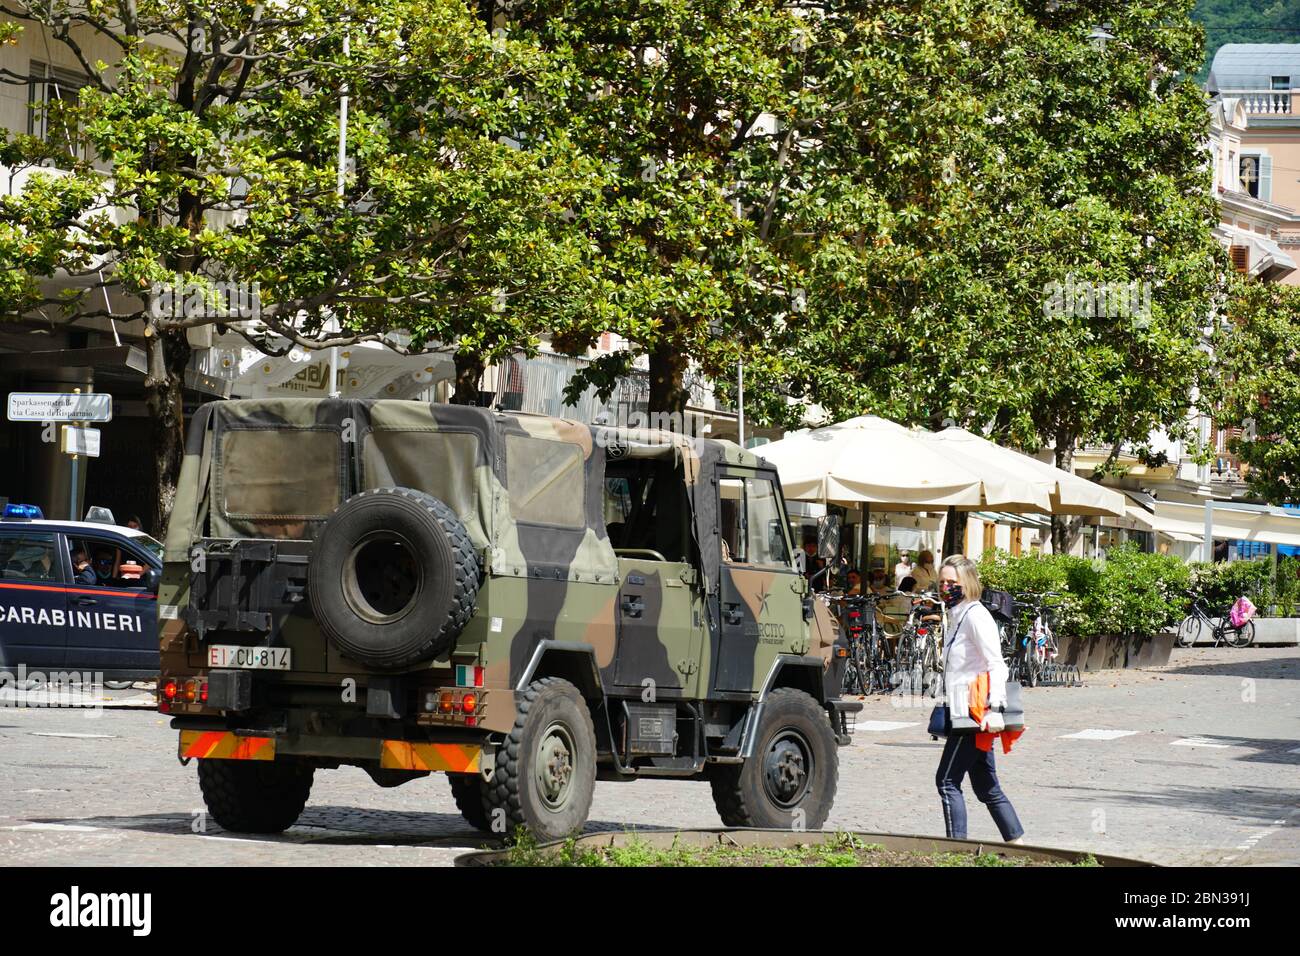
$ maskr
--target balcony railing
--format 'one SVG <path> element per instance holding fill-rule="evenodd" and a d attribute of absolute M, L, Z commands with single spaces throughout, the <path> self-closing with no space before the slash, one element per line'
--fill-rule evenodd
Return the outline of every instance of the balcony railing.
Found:
<path fill-rule="evenodd" d="M 1247 115 L 1292 115 L 1300 113 L 1300 105 L 1295 102 L 1294 97 L 1300 91 L 1292 90 L 1233 90 L 1219 92 L 1226 97 L 1239 98 Z"/>

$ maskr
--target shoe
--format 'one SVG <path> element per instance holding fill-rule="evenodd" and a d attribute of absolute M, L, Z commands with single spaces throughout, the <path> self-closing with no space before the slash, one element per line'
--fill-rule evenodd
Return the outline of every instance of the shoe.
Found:
<path fill-rule="evenodd" d="M 1009 845 L 1020 845 L 1024 843 L 1024 835 L 1021 836 L 1009 841 L 1007 841 Z"/>

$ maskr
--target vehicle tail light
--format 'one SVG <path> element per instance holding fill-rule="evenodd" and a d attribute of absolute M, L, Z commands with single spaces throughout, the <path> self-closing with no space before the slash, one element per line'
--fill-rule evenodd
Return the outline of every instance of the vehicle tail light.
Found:
<path fill-rule="evenodd" d="M 467 693 L 461 698 L 461 706 L 464 713 L 469 714 L 473 714 L 477 705 L 477 698 L 475 694 Z"/>
<path fill-rule="evenodd" d="M 204 680 L 200 685 L 199 696 L 199 700 L 204 703 L 206 703 L 208 699 L 208 683 Z"/>
<path fill-rule="evenodd" d="M 178 691 L 178 686 L 177 681 L 173 679 L 169 679 L 164 684 L 162 690 L 162 694 L 165 700 L 171 701 L 176 698 Z"/>
<path fill-rule="evenodd" d="M 186 702 L 194 702 L 198 697 L 198 682 L 192 679 L 186 681 L 184 685 L 183 697 Z"/>
<path fill-rule="evenodd" d="M 439 703 L 439 713 L 448 714 L 452 713 L 453 707 L 453 695 L 449 692 L 442 692 Z"/>

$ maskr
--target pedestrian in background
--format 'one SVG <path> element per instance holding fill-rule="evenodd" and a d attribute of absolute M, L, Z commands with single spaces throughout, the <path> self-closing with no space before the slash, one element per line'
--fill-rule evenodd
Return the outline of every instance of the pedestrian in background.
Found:
<path fill-rule="evenodd" d="M 943 655 L 945 688 L 950 715 L 969 707 L 970 687 L 983 675 L 987 675 L 988 705 L 981 718 L 980 733 L 947 736 L 935 778 L 942 806 L 947 837 L 958 839 L 967 838 L 967 814 L 961 784 L 968 774 L 977 799 L 987 806 L 1004 841 L 1022 844 L 1024 831 L 1012 805 L 1000 787 L 996 774 L 993 750 L 994 737 L 1004 729 L 1002 714 L 997 709 L 1005 706 L 1008 670 L 1002 656 L 997 625 L 988 609 L 979 600 L 983 592 L 976 564 L 964 555 L 952 555 L 945 560 L 939 572 L 940 595 L 948 609 L 949 619 Z M 1015 736 L 1003 737 L 1004 752 L 1008 751 Z"/>

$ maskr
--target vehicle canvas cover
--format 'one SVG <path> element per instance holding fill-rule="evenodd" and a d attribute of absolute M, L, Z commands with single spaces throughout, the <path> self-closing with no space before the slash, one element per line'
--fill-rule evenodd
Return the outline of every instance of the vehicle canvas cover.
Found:
<path fill-rule="evenodd" d="M 693 516 L 692 527 L 697 543 L 714 540 L 718 526 L 716 489 L 711 479 L 718 464 L 759 465 L 760 460 L 732 443 L 691 437 L 653 429 L 610 429 L 567 420 L 465 406 L 407 401 L 285 398 L 236 400 L 202 405 L 192 420 L 166 544 L 168 561 L 185 561 L 192 542 L 203 537 L 313 540 L 334 509 L 354 493 L 371 488 L 402 486 L 424 491 L 442 500 L 457 514 L 493 574 L 610 582 L 617 578 L 617 562 L 604 526 L 605 457 L 673 457 L 682 467 Z M 720 576 L 717 545 L 699 548 L 707 590 L 714 591 Z"/>

